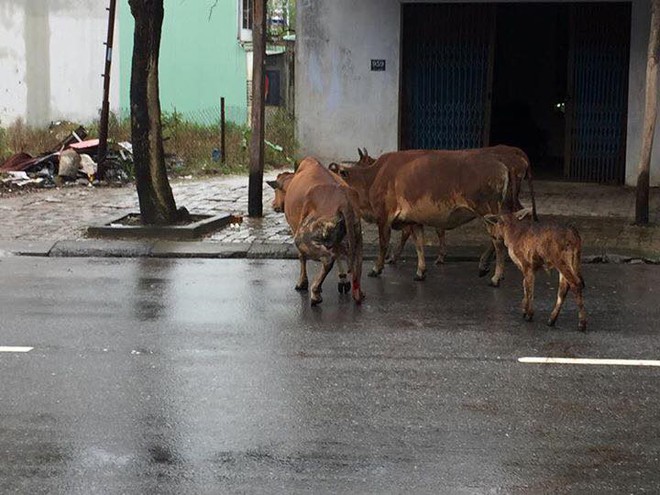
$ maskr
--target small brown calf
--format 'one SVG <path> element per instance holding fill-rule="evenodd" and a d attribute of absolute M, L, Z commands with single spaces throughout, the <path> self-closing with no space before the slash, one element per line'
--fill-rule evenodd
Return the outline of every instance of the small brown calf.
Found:
<path fill-rule="evenodd" d="M 523 317 L 530 322 L 533 317 L 534 278 L 536 270 L 543 268 L 548 271 L 554 268 L 559 272 L 559 285 L 556 303 L 547 324 L 553 326 L 559 314 L 568 290 L 572 290 L 575 294 L 579 313 L 578 329 L 586 332 L 587 322 L 583 299 L 584 281 L 582 277 L 580 264 L 582 243 L 579 233 L 575 228 L 545 223 L 532 222 L 526 217 L 530 210 L 525 209 L 512 214 L 490 215 L 484 217 L 490 232 L 494 238 L 503 240 L 508 249 L 509 256 L 521 271 L 524 278 Z"/>

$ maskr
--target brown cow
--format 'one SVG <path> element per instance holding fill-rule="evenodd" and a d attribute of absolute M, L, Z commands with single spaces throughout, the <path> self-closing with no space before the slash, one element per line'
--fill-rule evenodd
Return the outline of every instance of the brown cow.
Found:
<path fill-rule="evenodd" d="M 349 270 L 352 274 L 352 296 L 356 302 L 360 303 L 364 295 L 360 287 L 362 264 L 362 237 L 359 212 L 357 205 L 357 195 L 340 179 L 330 172 L 315 159 L 307 157 L 301 162 L 295 173 L 285 172 L 278 175 L 277 180 L 267 183 L 276 190 L 273 205 L 274 211 L 283 211 L 294 236 L 294 241 L 299 251 L 301 270 L 296 290 L 308 290 L 308 281 L 306 263 L 308 258 L 322 262 L 322 268 L 311 286 L 311 302 L 314 306 L 322 301 L 321 293 L 323 282 L 337 260 L 340 267 L 343 259 L 348 258 Z M 348 293 L 351 285 L 346 279 L 345 272 L 340 269 L 339 291 Z"/>
<path fill-rule="evenodd" d="M 496 155 L 466 151 L 452 151 L 431 150 L 425 151 L 385 153 L 370 166 L 360 167 L 333 166 L 333 170 L 358 192 L 361 214 L 366 220 L 377 223 L 379 230 L 380 254 L 369 276 L 378 276 L 382 271 L 392 229 L 410 226 L 416 246 L 418 262 L 415 280 L 425 279 L 426 267 L 424 257 L 423 225 L 449 230 L 459 226 L 477 217 L 500 212 L 508 193 L 509 173 L 507 168 Z M 504 248 L 501 241 L 496 241 L 497 267 L 490 284 L 497 286 L 502 276 L 504 259 Z"/>
<path fill-rule="evenodd" d="M 533 217 L 536 222 L 538 220 L 529 158 L 523 150 L 519 148 L 505 145 L 497 145 L 492 147 L 464 150 L 476 153 L 490 153 L 499 158 L 509 170 L 510 176 L 509 193 L 507 199 L 510 203 L 510 207 L 515 211 L 522 209 L 523 207 L 519 200 L 519 196 L 523 180 L 527 179 L 531 197 Z M 407 241 L 412 233 L 411 227 L 403 227 L 401 233 L 400 242 L 387 262 L 396 263 L 400 257 Z M 435 228 L 438 239 L 439 252 L 435 264 L 443 264 L 446 254 L 445 229 Z M 479 276 L 487 275 L 489 262 L 493 254 L 493 245 L 491 244 L 486 252 L 481 255 Z M 377 160 L 370 156 L 366 148 L 358 149 L 359 160 L 354 163 L 358 166 L 370 166 Z M 422 154 L 427 150 L 407 150 L 406 152 L 412 157 Z"/>
<path fill-rule="evenodd" d="M 488 215 L 484 219 L 489 226 L 489 230 L 494 238 L 503 240 L 508 249 L 508 254 L 523 274 L 524 280 L 523 317 L 530 322 L 533 317 L 534 279 L 536 270 L 543 268 L 548 271 L 554 268 L 559 272 L 559 285 L 556 303 L 547 324 L 553 326 L 559 314 L 569 288 L 575 293 L 579 314 L 578 330 L 586 331 L 587 323 L 583 299 L 584 280 L 582 276 L 580 263 L 582 242 L 578 231 L 572 227 L 566 227 L 554 224 L 532 222 L 524 218 L 530 210 L 522 210 L 514 214 Z"/>

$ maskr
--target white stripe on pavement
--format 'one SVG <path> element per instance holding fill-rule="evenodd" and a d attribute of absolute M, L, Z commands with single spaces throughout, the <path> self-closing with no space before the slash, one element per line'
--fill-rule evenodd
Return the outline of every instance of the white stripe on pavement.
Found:
<path fill-rule="evenodd" d="M 542 357 L 522 357 L 517 360 L 522 363 L 535 364 L 568 364 L 591 365 L 625 366 L 645 366 L 660 367 L 660 360 L 646 360 L 624 359 L 606 359 L 584 358 L 564 358 Z"/>
<path fill-rule="evenodd" d="M 33 350 L 33 347 L 15 346 L 0 346 L 0 352 L 8 352 L 25 353 L 30 351 Z"/>

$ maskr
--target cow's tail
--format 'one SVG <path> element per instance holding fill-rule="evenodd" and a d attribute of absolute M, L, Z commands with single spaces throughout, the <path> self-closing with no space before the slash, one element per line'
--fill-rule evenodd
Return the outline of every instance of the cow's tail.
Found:
<path fill-rule="evenodd" d="M 341 208 L 339 212 L 345 223 L 348 248 L 348 263 L 352 278 L 352 296 L 357 303 L 361 302 L 364 295 L 362 292 L 360 283 L 361 279 L 363 253 L 361 223 L 353 208 L 349 205 Z"/>
<path fill-rule="evenodd" d="M 537 213 L 535 197 L 534 192 L 532 175 L 531 166 L 528 161 L 528 165 L 526 171 L 526 176 L 528 183 L 532 205 L 532 211 L 533 221 L 537 222 L 539 221 Z"/>

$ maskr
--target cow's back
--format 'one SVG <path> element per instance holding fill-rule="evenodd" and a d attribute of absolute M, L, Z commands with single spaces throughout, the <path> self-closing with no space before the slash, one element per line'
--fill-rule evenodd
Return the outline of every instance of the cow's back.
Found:
<path fill-rule="evenodd" d="M 499 211 L 508 187 L 508 169 L 495 155 L 474 153 L 467 151 L 434 150 L 423 153 L 395 152 L 379 157 L 381 167 L 370 191 L 370 200 L 378 218 L 389 217 L 398 222 L 423 224 L 451 228 L 466 222 L 477 216 Z"/>
<path fill-rule="evenodd" d="M 287 188 L 285 205 L 284 210 L 286 219 L 294 233 L 297 231 L 301 221 L 302 210 L 306 200 L 313 189 L 318 186 L 341 187 L 341 179 L 333 174 L 314 158 L 307 157 L 300 164 Z"/>

